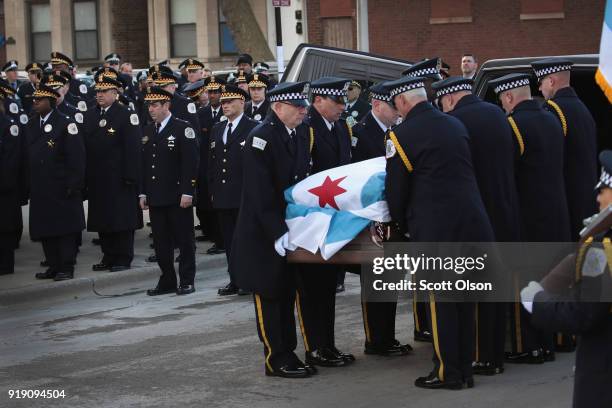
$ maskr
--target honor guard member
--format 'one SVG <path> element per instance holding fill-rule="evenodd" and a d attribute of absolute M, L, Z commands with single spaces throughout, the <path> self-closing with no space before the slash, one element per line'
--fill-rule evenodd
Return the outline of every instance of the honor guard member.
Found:
<path fill-rule="evenodd" d="M 16 93 L 22 82 L 18 80 L 18 61 L 14 60 L 10 60 L 3 66 L 2 70 L 5 74 L 7 83 L 8 82 L 14 93 Z"/>
<path fill-rule="evenodd" d="M 267 75 L 269 79 L 268 90 L 270 90 L 277 86 L 278 82 L 273 78 L 269 71 L 270 71 L 270 66 L 266 63 L 262 61 L 260 61 L 255 64 L 254 68 L 253 68 L 256 73 Z"/>
<path fill-rule="evenodd" d="M 347 91 L 347 103 L 342 116 L 351 127 L 355 125 L 359 121 L 371 110 L 371 106 L 366 102 L 360 98 L 362 87 L 360 83 L 352 80 Z"/>
<path fill-rule="evenodd" d="M 308 129 L 302 122 L 308 105 L 308 82 L 286 82 L 276 87 L 268 96 L 272 105 L 270 115 L 249 134 L 243 152 L 243 190 L 231 254 L 230 266 L 240 288 L 254 293 L 255 309 L 258 335 L 264 346 L 264 363 L 266 375 L 293 378 L 307 377 L 316 372 L 316 368 L 303 364 L 294 352 L 297 343 L 294 310 L 296 290 L 294 268 L 286 262 L 286 248 L 288 244 L 288 230 L 285 220 L 286 202 L 284 196 L 284 190 L 310 175 L 310 145 Z"/>
<path fill-rule="evenodd" d="M 209 139 L 208 170 L 207 169 L 209 192 L 213 207 L 217 215 L 227 259 L 229 266 L 230 260 L 231 246 L 239 210 L 241 194 L 243 189 L 243 150 L 250 131 L 259 123 L 243 114 L 247 93 L 234 85 L 227 85 L 222 88 L 221 101 L 223 112 L 227 120 L 214 125 L 210 133 Z M 230 283 L 217 291 L 220 296 L 237 294 L 239 292 L 235 276 L 230 272 Z M 230 265 L 228 271 L 233 271 Z"/>
<path fill-rule="evenodd" d="M 504 112 L 498 106 L 483 101 L 472 93 L 473 80 L 461 77 L 451 77 L 432 85 L 443 111 L 460 120 L 468 130 L 472 161 L 481 196 L 495 235 L 495 242 L 519 242 L 519 228 L 518 201 L 516 188 L 514 167 L 515 151 L 513 135 Z M 478 304 L 476 309 L 477 327 L 476 361 L 473 373 L 491 375 L 503 372 L 506 325 L 506 314 L 507 304 L 500 302 L 484 302 Z"/>
<path fill-rule="evenodd" d="M 42 77 L 42 66 L 35 62 L 26 65 L 26 72 L 27 72 L 29 81 L 24 83 L 19 86 L 17 93 L 21 101 L 22 107 L 27 115 L 30 115 L 32 107 L 32 96 Z"/>
<path fill-rule="evenodd" d="M 431 87 L 432 83 L 442 79 L 441 71 L 442 67 L 442 61 L 438 56 L 433 58 L 424 60 L 416 63 L 406 70 L 402 72 L 402 75 L 407 76 L 424 78 L 426 91 L 430 102 L 434 102 L 435 97 L 435 93 Z"/>
<path fill-rule="evenodd" d="M 134 246 L 134 231 L 141 227 L 139 215 L 138 200 L 141 165 L 141 138 L 138 116 L 117 101 L 119 81 L 99 74 L 95 84 L 98 108 L 90 111 L 86 114 L 84 126 L 84 137 L 87 162 L 86 183 L 88 203 L 87 230 L 99 233 L 101 249 L 103 254 L 101 262 L 92 266 L 93 271 L 109 271 L 113 272 L 129 269 L 133 258 Z"/>
<path fill-rule="evenodd" d="M 341 272 L 338 265 L 326 264 L 298 264 L 297 281 L 298 287 L 297 304 L 306 354 L 306 362 L 312 365 L 335 367 L 344 366 L 354 361 L 354 356 L 340 351 L 335 347 L 334 334 L 337 274 Z M 351 159 L 351 132 L 346 122 L 340 119 L 346 103 L 346 93 L 351 80 L 332 77 L 323 77 L 311 83 L 311 91 L 313 102 L 304 121 L 313 140 L 312 156 L 313 173 L 350 163 Z"/>
<path fill-rule="evenodd" d="M 239 70 L 236 75 L 234 79 L 234 84 L 249 94 L 249 88 L 248 84 L 247 75 L 243 70 Z M 250 95 L 249 98 L 247 99 L 250 99 Z"/>
<path fill-rule="evenodd" d="M 220 96 L 222 87 L 225 83 L 224 79 L 214 76 L 209 76 L 204 81 L 209 97 L 209 106 L 202 108 L 199 114 L 201 119 L 202 133 L 200 148 L 200 165 L 198 197 L 196 201 L 196 213 L 199 219 L 203 234 L 197 237 L 198 241 L 210 240 L 214 243 L 206 252 L 211 255 L 224 253 L 223 239 L 221 234 L 216 215 L 211 202 L 207 184 L 208 176 L 206 172 L 208 168 L 209 133 L 215 124 L 226 119 L 221 108 Z"/>
<path fill-rule="evenodd" d="M 565 149 L 564 171 L 566 192 L 570 217 L 571 236 L 573 241 L 578 239 L 579 233 L 583 226 L 582 221 L 592 215 L 596 208 L 595 197 L 589 186 L 593 185 L 597 178 L 597 131 L 595 122 L 590 112 L 570 85 L 570 74 L 573 63 L 569 60 L 560 58 L 551 58 L 542 60 L 534 61 L 531 65 L 538 79 L 539 88 L 546 100 L 544 108 L 554 114 L 559 120 L 564 131 Z"/>
<path fill-rule="evenodd" d="M 118 76 L 117 78 L 123 85 L 123 94 L 132 100 L 135 99 L 135 90 L 133 84 L 133 77 L 128 74 L 120 72 L 121 60 L 121 56 L 116 53 L 111 53 L 105 57 L 105 66 L 114 69 Z"/>
<path fill-rule="evenodd" d="M 575 334 L 579 336 L 575 365 L 573 407 L 578 408 L 587 407 L 602 408 L 612 406 L 612 393 L 609 386 L 612 380 L 612 374 L 608 363 L 612 358 L 612 271 L 609 267 L 612 263 L 612 232 L 609 228 L 603 232 L 594 236 L 587 236 L 577 253 L 567 257 L 558 265 L 540 282 L 532 282 L 520 292 L 522 303 L 531 316 L 534 326 L 546 331 L 560 331 L 567 334 Z M 600 211 L 606 210 L 612 203 L 612 151 L 606 150 L 600 153 L 600 160 L 602 167 L 600 180 L 596 187 L 598 191 L 597 199 Z M 569 280 L 572 289 L 557 284 Z M 554 290 L 557 285 L 566 290 Z"/>
<path fill-rule="evenodd" d="M 28 187 L 29 183 L 27 153 L 28 146 L 25 135 L 19 124 L 3 112 L 0 112 L 0 275 L 10 274 L 14 273 L 14 250 L 18 248 L 22 233 L 23 227 L 21 206 L 26 205 L 28 198 Z M 0 89 L 0 98 L 4 98 L 5 93 Z"/>
<path fill-rule="evenodd" d="M 242 71 L 245 76 L 251 74 L 252 72 L 253 59 L 250 55 L 245 53 L 246 54 L 241 54 L 239 55 L 236 63 L 236 67 L 238 71 Z"/>
<path fill-rule="evenodd" d="M 352 128 L 355 139 L 355 144 L 351 161 L 355 162 L 385 156 L 386 136 L 391 127 L 396 124 L 399 116 L 397 111 L 391 104 L 390 95 L 383 82 L 370 87 L 369 92 L 372 103 L 372 110 L 365 115 L 360 122 L 356 123 Z M 362 312 L 366 339 L 365 346 L 365 353 L 392 356 L 406 355 L 413 349 L 410 345 L 401 345 L 395 337 L 395 327 L 397 302 L 369 301 L 362 300 Z M 367 284 L 363 278 L 361 282 L 362 288 Z"/>
<path fill-rule="evenodd" d="M 143 129 L 143 164 L 140 200 L 140 205 L 143 210 L 149 210 L 156 257 L 162 274 L 156 287 L 147 291 L 147 295 L 152 296 L 176 292 L 177 296 L 195 292 L 194 282 L 195 274 L 195 250 L 192 202 L 195 192 L 198 169 L 198 146 L 196 132 L 188 122 L 179 119 L 171 113 L 170 106 L 173 94 L 159 87 L 153 87 L 147 92 L 145 99 L 148 103 L 148 110 L 154 122 Z M 177 288 L 177 280 L 174 265 L 174 247 L 180 248 L 180 259 L 178 273 L 180 280 Z"/>
<path fill-rule="evenodd" d="M 30 235 L 32 239 L 41 241 L 49 268 L 45 273 L 36 273 L 36 278 L 43 279 L 65 280 L 73 278 L 77 247 L 77 240 L 85 226 L 82 191 L 85 177 L 85 154 L 83 140 L 76 124 L 57 111 L 55 105 L 59 94 L 50 87 L 40 85 L 33 95 L 33 108 L 36 113 L 25 127 L 29 148 L 30 197 L 29 214 Z"/>
<path fill-rule="evenodd" d="M 15 92 L 12 86 L 4 79 L 0 79 L 0 90 L 4 91 L 5 97 L 3 103 L 4 108 L 4 112 L 15 121 L 21 124 L 21 125 L 25 125 L 28 121 L 28 117 L 23 110 L 20 105 L 19 100 L 15 99 Z"/>
<path fill-rule="evenodd" d="M 66 101 L 65 96 L 69 91 L 69 80 L 70 74 L 59 71 L 55 71 L 53 74 L 45 75 L 41 81 L 41 84 L 51 88 L 58 92 L 59 96 L 56 102 L 56 108 L 58 112 L 68 117 L 70 121 L 75 121 L 80 128 L 83 123 L 84 119 L 84 114 L 87 110 L 87 104 L 83 101 L 79 101 L 76 107 L 70 104 Z"/>
<path fill-rule="evenodd" d="M 187 84 L 191 84 L 198 81 L 202 79 L 202 75 L 204 67 L 205 67 L 203 63 L 197 60 L 193 59 L 187 59 L 186 62 L 187 82 L 182 85 L 179 84 L 181 90 L 184 95 L 184 88 Z"/>
<path fill-rule="evenodd" d="M 269 83 L 269 77 L 264 74 L 260 74 L 256 73 L 248 76 L 247 80 L 248 84 L 248 90 L 251 100 L 246 103 L 245 108 L 245 114 L 256 121 L 261 122 L 268 115 L 270 104 L 267 98 L 266 93 Z"/>
<path fill-rule="evenodd" d="M 180 71 L 180 75 L 177 81 L 178 89 L 182 91 L 183 87 L 189 82 L 188 79 L 187 68 L 186 68 L 188 60 L 189 59 L 184 59 L 178 66 L 178 70 Z"/>
<path fill-rule="evenodd" d="M 569 242 L 571 237 L 569 218 L 563 173 L 564 163 L 564 137 L 560 122 L 553 114 L 543 109 L 538 102 L 531 98 L 530 81 L 528 74 L 515 73 L 498 78 L 490 82 L 506 113 L 514 135 L 516 156 L 515 167 L 515 177 L 518 193 L 521 242 Z M 553 334 L 540 332 L 530 325 L 528 313 L 517 303 L 511 308 L 512 342 L 512 352 L 506 353 L 506 361 L 510 363 L 540 363 L 554 360 Z M 527 282 L 517 282 L 521 285 Z"/>
<path fill-rule="evenodd" d="M 387 144 L 387 176 L 385 182 L 385 191 L 392 220 L 398 223 L 401 233 L 407 233 L 413 242 L 489 242 L 495 239 L 479 192 L 470 157 L 469 137 L 465 128 L 460 121 L 437 110 L 428 102 L 423 78 L 405 77 L 387 84 L 394 104 L 404 120 L 390 132 Z M 474 357 L 475 334 L 474 305 L 467 296 L 463 301 L 438 302 L 438 293 L 429 292 L 429 316 L 432 326 L 434 349 L 434 368 L 428 376 L 418 378 L 415 382 L 416 387 L 435 389 L 439 388 L 460 389 L 465 385 L 473 387 L 472 364 Z M 439 214 L 445 214 L 442 221 Z"/>
<path fill-rule="evenodd" d="M 82 100 L 88 103 L 95 104 L 95 96 L 91 90 L 91 92 L 85 83 L 74 77 L 70 81 L 70 86 L 69 91 L 65 97 L 69 103 L 76 106 L 78 101 Z M 71 59 L 65 55 L 59 52 L 51 52 L 51 60 L 52 70 L 54 71 L 58 70 L 66 72 L 73 75 L 72 71 L 74 65 Z"/>

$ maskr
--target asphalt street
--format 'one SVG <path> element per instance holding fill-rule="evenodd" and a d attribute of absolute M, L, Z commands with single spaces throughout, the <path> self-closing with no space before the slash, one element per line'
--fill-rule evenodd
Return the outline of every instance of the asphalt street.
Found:
<path fill-rule="evenodd" d="M 120 296 L 99 296 L 92 293 L 61 302 L 44 300 L 0 308 L 0 407 L 266 407 L 438 407 L 442 408 L 515 407 L 563 408 L 571 406 L 573 354 L 559 354 L 557 361 L 538 366 L 507 366 L 505 374 L 492 377 L 477 377 L 475 389 L 456 391 L 433 391 L 414 388 L 414 378 L 428 373 L 431 368 L 431 344 L 412 342 L 412 317 L 409 312 L 409 303 L 402 301 L 398 308 L 397 329 L 399 340 L 415 345 L 415 353 L 409 356 L 390 358 L 364 355 L 361 310 L 359 304 L 359 281 L 355 275 L 347 275 L 347 292 L 338 295 L 336 317 L 337 346 L 356 355 L 357 361 L 350 367 L 320 369 L 319 374 L 309 379 L 289 380 L 264 376 L 263 349 L 257 337 L 251 296 L 219 298 L 215 290 L 227 281 L 224 267 L 198 272 L 197 293 L 186 296 L 169 295 L 150 298 L 143 291 L 156 281 L 144 281 L 110 288 L 103 294 Z M 10 389 L 41 389 L 64 390 L 65 399 L 9 399 Z M 297 351 L 303 357 L 303 348 L 300 342 Z"/>

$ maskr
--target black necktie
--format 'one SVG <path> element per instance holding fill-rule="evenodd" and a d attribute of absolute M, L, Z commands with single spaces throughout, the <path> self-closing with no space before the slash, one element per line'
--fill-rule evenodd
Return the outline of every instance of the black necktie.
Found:
<path fill-rule="evenodd" d="M 158 134 L 159 134 L 161 125 L 160 123 L 155 123 L 155 133 Z"/>
<path fill-rule="evenodd" d="M 42 117 L 40 120 L 40 128 L 42 129 L 44 125 L 45 121 Z"/>
<path fill-rule="evenodd" d="M 297 150 L 297 141 L 296 134 L 295 130 L 291 130 L 290 134 L 289 149 L 291 155 L 295 155 L 295 154 Z"/>
<path fill-rule="evenodd" d="M 105 117 L 106 110 L 105 109 L 101 109 L 100 116 L 101 119 Z"/>
<path fill-rule="evenodd" d="M 232 133 L 232 125 L 233 125 L 230 121 L 227 126 L 227 132 L 226 141 L 223 142 L 226 143 L 228 142 L 230 138 Z"/>

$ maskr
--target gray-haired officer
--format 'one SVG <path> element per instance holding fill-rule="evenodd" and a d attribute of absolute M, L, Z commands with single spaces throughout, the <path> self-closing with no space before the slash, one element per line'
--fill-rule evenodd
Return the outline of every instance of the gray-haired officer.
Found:
<path fill-rule="evenodd" d="M 530 76 L 526 74 L 516 73 L 506 75 L 490 82 L 506 113 L 514 135 L 516 156 L 515 167 L 515 177 L 518 193 L 520 228 L 520 239 L 524 242 L 569 242 L 571 235 L 563 172 L 564 166 L 564 136 L 560 122 L 552 113 L 545 111 L 539 103 L 531 98 Z M 529 316 L 518 303 L 511 309 L 512 341 L 512 352 L 506 353 L 506 362 L 538 364 L 554 360 L 553 334 L 534 329 L 529 322 Z"/>
<path fill-rule="evenodd" d="M 427 92 L 428 100 L 433 103 L 435 99 L 435 93 L 432 88 L 432 83 L 442 79 L 441 68 L 442 70 L 442 61 L 438 56 L 433 58 L 424 60 L 416 63 L 402 72 L 402 75 L 406 76 L 423 78 L 425 84 L 425 88 Z"/>
<path fill-rule="evenodd" d="M 18 61 L 14 60 L 8 60 L 2 68 L 2 70 L 5 74 L 6 80 L 12 88 L 14 93 L 16 93 L 21 83 L 18 79 Z"/>

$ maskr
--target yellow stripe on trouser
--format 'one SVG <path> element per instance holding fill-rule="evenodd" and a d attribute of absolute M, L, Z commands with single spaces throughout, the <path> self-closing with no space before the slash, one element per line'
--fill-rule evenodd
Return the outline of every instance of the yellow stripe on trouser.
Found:
<path fill-rule="evenodd" d="M 516 353 L 523 353 L 523 348 L 522 339 L 520 314 L 521 310 L 521 306 L 520 302 L 518 285 L 518 281 L 515 277 L 515 289 L 516 299 L 514 303 L 515 330 L 516 344 Z"/>
<path fill-rule="evenodd" d="M 415 325 L 415 329 L 418 333 L 419 332 L 421 331 L 420 327 L 420 323 L 419 319 L 417 303 L 416 296 L 416 292 L 414 295 L 412 304 L 413 308 L 413 314 Z"/>
<path fill-rule="evenodd" d="M 371 337 L 368 319 L 367 307 L 367 303 L 364 301 L 362 301 L 362 310 L 364 326 L 366 338 L 367 343 L 371 343 Z"/>
<path fill-rule="evenodd" d="M 301 331 L 306 352 L 310 352 L 311 351 L 309 345 L 305 328 L 303 321 L 302 315 L 301 311 L 300 298 L 299 292 L 296 291 L 296 306 L 298 313 L 298 318 L 300 326 L 300 331 Z"/>
<path fill-rule="evenodd" d="M 433 295 L 430 291 L 430 302 L 431 318 L 432 332 L 435 352 L 437 357 L 439 361 L 438 378 L 442 381 L 444 381 L 444 363 L 441 355 L 438 335 L 437 322 L 436 307 L 435 300 Z"/>
<path fill-rule="evenodd" d="M 268 369 L 272 372 L 274 371 L 270 364 L 269 359 L 272 353 L 271 347 L 266 335 L 263 319 L 263 314 L 262 309 L 261 300 L 259 295 L 255 294 L 255 298 L 256 306 L 257 310 L 258 322 L 260 329 L 261 334 L 268 352 L 265 359 L 265 363 Z"/>

